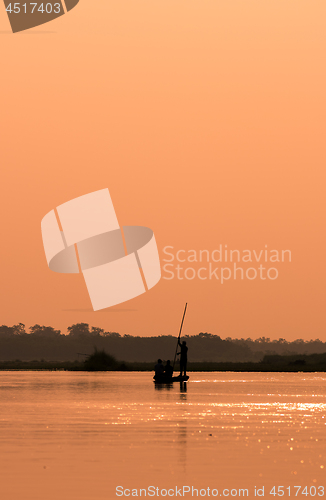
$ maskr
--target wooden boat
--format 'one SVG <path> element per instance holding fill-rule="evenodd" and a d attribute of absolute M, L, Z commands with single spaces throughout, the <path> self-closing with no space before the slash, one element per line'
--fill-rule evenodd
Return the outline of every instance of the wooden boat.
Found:
<path fill-rule="evenodd" d="M 182 375 L 170 377 L 166 375 L 164 373 L 159 375 L 154 375 L 153 380 L 155 384 L 170 384 L 176 382 L 186 382 L 189 380 L 189 376 Z M 177 354 L 178 345 L 180 340 L 182 329 L 187 308 L 187 303 L 186 303 L 181 323 L 180 330 L 179 332 L 177 345 L 174 358 L 173 367 L 174 368 L 176 358 Z"/>
<path fill-rule="evenodd" d="M 153 378 L 154 383 L 159 384 L 169 384 L 175 382 L 186 382 L 189 380 L 189 376 L 182 376 L 178 375 L 180 376 L 169 377 L 165 377 L 163 376 L 158 378 L 157 379 L 155 375 Z"/>

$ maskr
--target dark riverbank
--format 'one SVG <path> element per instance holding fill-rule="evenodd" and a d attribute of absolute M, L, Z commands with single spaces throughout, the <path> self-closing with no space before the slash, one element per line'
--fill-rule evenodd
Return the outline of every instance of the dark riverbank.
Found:
<path fill-rule="evenodd" d="M 117 332 L 105 332 L 102 328 L 92 327 L 85 323 L 79 323 L 68 327 L 66 335 L 49 326 L 34 325 L 27 330 L 23 324 L 16 325 L 9 327 L 4 325 L 0 326 L 0 360 L 10 362 L 16 359 L 23 361 L 38 360 L 44 360 L 55 362 L 62 360 L 73 363 L 76 359 L 82 361 L 96 350 L 103 350 L 118 360 L 122 360 L 126 363 L 147 363 L 151 364 L 159 357 L 166 360 L 172 356 L 175 351 L 177 340 L 176 336 L 166 335 L 146 337 L 134 336 L 127 334 L 121 335 Z M 249 337 L 245 339 L 229 338 L 223 339 L 218 335 L 202 332 L 195 335 L 183 337 L 189 349 L 189 359 L 195 363 L 209 362 L 222 363 L 259 363 L 266 355 L 296 356 L 326 353 L 326 343 L 318 339 L 306 341 L 302 339 L 287 341 L 282 338 L 275 340 L 263 337 L 254 340 Z"/>
<path fill-rule="evenodd" d="M 265 356 L 261 362 L 188 362 L 188 372 L 199 372 L 203 371 L 207 372 L 220 371 L 251 372 L 326 372 L 326 353 L 323 354 L 299 355 L 286 356 L 274 355 Z M 52 361 L 24 361 L 16 360 L 14 361 L 0 361 L 0 370 L 56 370 L 81 371 L 153 371 L 154 361 L 151 363 L 139 362 L 129 363 L 115 361 L 109 366 L 105 367 L 101 366 L 93 366 L 86 362 L 78 361 L 60 361 L 56 362 Z M 175 371 L 178 372 L 178 364 Z"/>

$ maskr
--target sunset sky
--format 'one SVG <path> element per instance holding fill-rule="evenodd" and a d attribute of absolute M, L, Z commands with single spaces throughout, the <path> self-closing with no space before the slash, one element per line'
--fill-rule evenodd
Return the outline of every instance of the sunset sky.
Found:
<path fill-rule="evenodd" d="M 12 35 L 4 6 L 0 4 L 1 84 L 1 214 L 2 223 L 1 264 L 1 324 L 50 325 L 65 332 L 69 325 L 80 322 L 130 335 L 177 335 L 185 302 L 189 302 L 183 333 L 193 335 L 205 331 L 225 337 L 326 339 L 324 304 L 325 271 L 326 89 L 326 4 L 324 0 L 139 0 L 135 1 L 83 0 L 68 14 L 36 29 Z M 154 231 L 161 259 L 166 258 L 163 248 L 213 251 L 221 246 L 240 250 L 291 250 L 292 262 L 267 263 L 278 270 L 277 280 L 239 280 L 162 279 L 153 289 L 131 301 L 93 313 L 82 275 L 57 274 L 48 269 L 41 238 L 41 220 L 47 212 L 70 199 L 108 187 L 120 225 L 145 225 Z"/>

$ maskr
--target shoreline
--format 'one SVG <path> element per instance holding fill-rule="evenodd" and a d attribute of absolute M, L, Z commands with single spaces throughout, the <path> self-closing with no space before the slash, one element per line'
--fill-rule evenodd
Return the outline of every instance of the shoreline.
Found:
<path fill-rule="evenodd" d="M 188 372 L 286 372 L 326 372 L 326 362 L 314 363 L 301 358 L 302 359 L 288 360 L 286 359 L 275 362 L 271 361 L 251 362 L 204 362 L 188 363 Z M 30 361 L 17 361 L 0 361 L 0 371 L 31 371 L 35 370 L 50 371 L 72 371 L 93 372 L 97 371 L 134 372 L 144 371 L 145 372 L 154 372 L 153 368 L 155 363 L 138 362 L 130 363 L 118 362 L 113 366 L 106 370 L 87 370 L 82 362 L 77 361 L 73 362 L 69 361 L 40 361 L 36 360 Z M 173 373 L 178 373 L 178 368 Z"/>

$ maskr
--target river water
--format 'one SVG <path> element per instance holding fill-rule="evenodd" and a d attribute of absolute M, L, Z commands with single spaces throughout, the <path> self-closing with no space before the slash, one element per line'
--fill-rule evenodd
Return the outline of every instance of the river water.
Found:
<path fill-rule="evenodd" d="M 0 372 L 0 500 L 7 500 L 95 500 L 123 498 L 166 498 L 250 497 L 264 496 L 268 498 L 289 497 L 297 498 L 326 497 L 326 446 L 326 376 L 322 373 L 191 373 L 188 384 L 156 388 L 149 373 L 19 372 Z M 269 492 L 276 486 L 277 496 Z"/>

